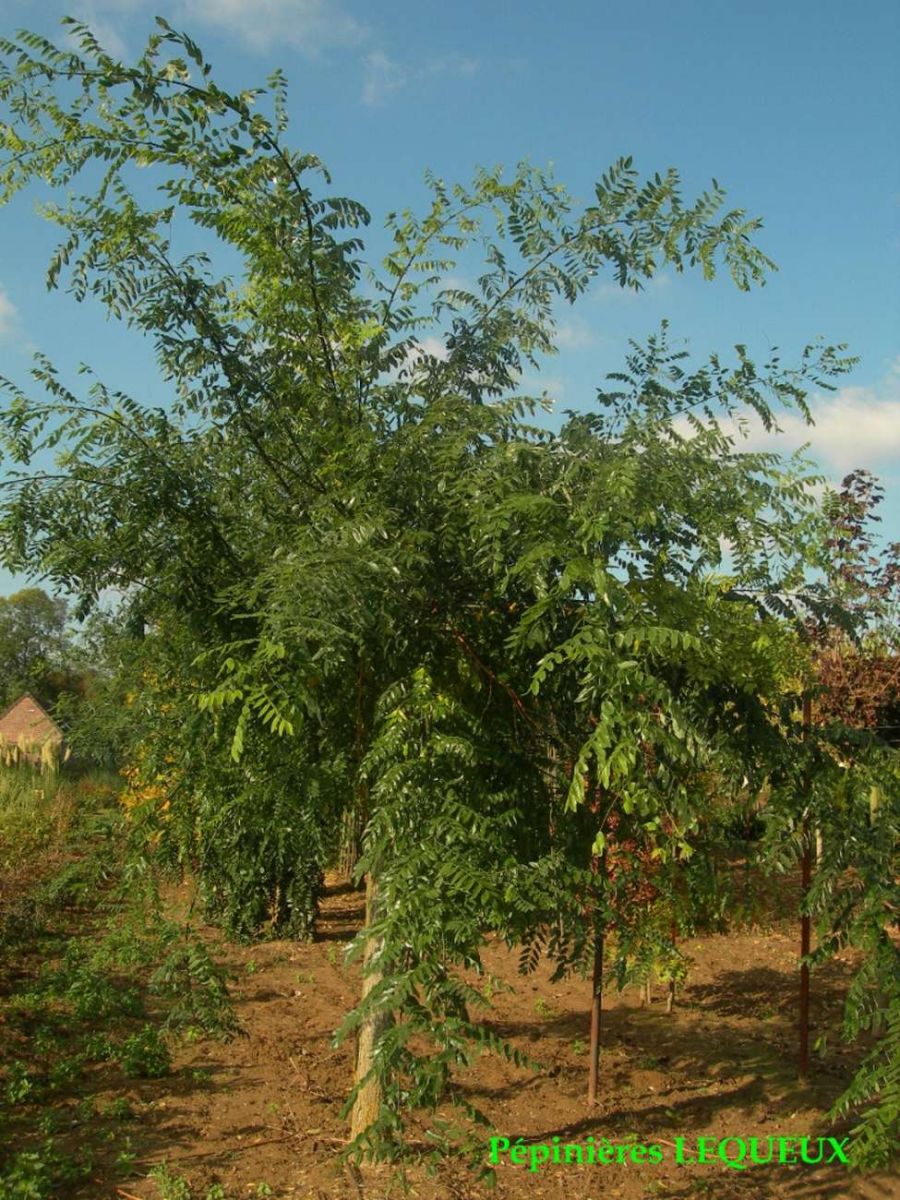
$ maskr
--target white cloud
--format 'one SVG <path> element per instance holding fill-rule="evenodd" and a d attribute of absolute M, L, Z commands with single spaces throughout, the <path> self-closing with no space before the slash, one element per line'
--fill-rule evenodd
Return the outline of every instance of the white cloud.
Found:
<path fill-rule="evenodd" d="M 441 338 L 433 336 L 427 336 L 419 340 L 420 352 L 433 357 L 445 362 L 449 357 L 449 353 L 444 342 Z M 414 358 L 420 357 L 420 355 L 414 354 Z"/>
<path fill-rule="evenodd" d="M 442 276 L 439 287 L 445 290 L 452 290 L 464 292 L 471 294 L 477 294 L 478 289 L 471 279 L 461 275 L 450 275 Z"/>
<path fill-rule="evenodd" d="M 413 372 L 422 364 L 424 356 L 430 356 L 444 362 L 449 358 L 449 353 L 443 340 L 436 336 L 426 336 L 418 339 L 416 346 L 411 348 L 407 351 L 403 361 L 388 372 L 388 378 L 394 381 L 398 380 L 402 377 L 408 379 Z"/>
<path fill-rule="evenodd" d="M 364 78 L 362 97 L 364 103 L 370 106 L 380 106 L 400 90 L 440 77 L 466 78 L 476 74 L 480 66 L 478 59 L 456 54 L 448 54 L 430 59 L 415 67 L 399 63 L 382 50 L 378 49 L 367 54 L 363 60 Z"/>
<path fill-rule="evenodd" d="M 554 341 L 560 348 L 572 350 L 584 349 L 596 345 L 598 339 L 597 335 L 583 319 L 574 317 L 559 324 L 555 334 Z"/>
<path fill-rule="evenodd" d="M 365 27 L 343 10 L 337 0 L 254 0 L 253 4 L 245 0 L 180 0 L 179 6 L 186 20 L 219 28 L 234 36 L 254 50 L 265 51 L 277 46 L 288 45 L 312 56 L 332 47 L 356 45 L 366 36 Z"/>
<path fill-rule="evenodd" d="M 358 45 L 368 35 L 365 26 L 343 10 L 338 0 L 255 0 L 252 4 L 245 0 L 176 0 L 165 15 L 172 24 L 194 34 L 202 26 L 220 30 L 253 51 L 264 52 L 276 47 L 288 46 L 312 57 L 329 48 Z M 76 14 L 89 25 L 106 49 L 116 55 L 122 56 L 125 50 L 120 23 L 113 20 L 147 12 L 140 0 L 79 0 L 74 7 Z"/>
<path fill-rule="evenodd" d="M 808 426 L 800 415 L 792 412 L 777 417 L 782 434 L 766 433 L 755 416 L 748 417 L 748 438 L 738 438 L 739 446 L 748 449 L 776 449 L 785 454 L 807 443 L 809 457 L 841 475 L 857 468 L 867 468 L 877 472 L 887 466 L 896 466 L 900 459 L 900 357 L 898 355 L 878 385 L 865 387 L 849 386 L 832 393 L 812 397 L 809 404 L 815 424 Z M 723 429 L 730 433 L 737 431 L 733 422 L 722 422 Z"/>
<path fill-rule="evenodd" d="M 17 310 L 4 288 L 0 285 L 0 338 L 13 337 L 19 330 L 18 314 Z"/>
<path fill-rule="evenodd" d="M 592 290 L 590 294 L 592 299 L 603 302 L 615 299 L 632 301 L 647 293 L 657 293 L 671 287 L 672 277 L 664 271 L 653 276 L 650 280 L 645 282 L 642 291 L 636 291 L 631 288 L 624 288 L 614 281 L 607 280 Z"/>
<path fill-rule="evenodd" d="M 404 87 L 408 81 L 409 76 L 408 72 L 381 50 L 375 50 L 365 56 L 363 63 L 364 69 L 363 102 L 371 107 L 385 102 L 387 98 Z"/>
<path fill-rule="evenodd" d="M 532 396 L 541 396 L 546 394 L 554 400 L 559 402 L 563 397 L 566 390 L 566 385 L 564 380 L 558 377 L 540 374 L 538 375 L 524 375 L 520 378 L 517 389 L 518 394 Z"/>
<path fill-rule="evenodd" d="M 372 30 L 345 10 L 340 0 L 255 0 L 252 4 L 247 0 L 172 0 L 165 15 L 172 25 L 198 36 L 203 27 L 220 31 L 251 51 L 262 53 L 288 46 L 312 58 L 329 49 L 372 46 L 376 39 Z M 377 46 L 363 55 L 361 62 L 363 74 L 362 101 L 369 106 L 379 106 L 400 90 L 439 78 L 466 78 L 477 74 L 481 65 L 477 58 L 453 52 L 435 56 L 418 63 L 402 63 Z M 72 11 L 87 24 L 107 51 L 118 57 L 128 57 L 125 36 L 133 20 L 140 16 L 144 27 L 149 25 L 143 0 L 72 0 Z"/>
<path fill-rule="evenodd" d="M 81 0 L 71 10 L 76 17 L 88 26 L 103 48 L 113 57 L 124 61 L 128 54 L 128 49 L 120 31 L 111 18 L 111 14 L 120 14 L 126 11 L 134 10 L 136 6 L 128 0 Z M 67 40 L 74 45 L 77 40 L 70 34 Z"/>
<path fill-rule="evenodd" d="M 897 357 L 882 382 L 875 387 L 845 387 L 833 394 L 818 398 L 811 406 L 815 424 L 810 430 L 798 416 L 791 414 L 779 422 L 787 436 L 799 444 L 810 441 L 812 455 L 833 466 L 843 473 L 858 467 L 873 467 L 900 460 L 900 356 Z"/>

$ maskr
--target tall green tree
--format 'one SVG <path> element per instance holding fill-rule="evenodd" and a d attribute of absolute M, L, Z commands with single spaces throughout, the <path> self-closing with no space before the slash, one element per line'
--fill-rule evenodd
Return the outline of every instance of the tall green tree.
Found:
<path fill-rule="evenodd" d="M 38 587 L 29 587 L 6 597 L 0 597 L 0 678 L 2 682 L 1 702 L 5 704 L 14 700 L 25 690 L 32 691 L 44 704 L 52 704 L 65 686 L 75 683 L 70 673 L 71 651 L 67 628 L 67 605 L 64 599 L 51 596 Z"/>
<path fill-rule="evenodd" d="M 835 348 L 808 348 L 795 369 L 736 355 L 692 366 L 660 335 L 633 349 L 623 371 L 554 433 L 537 423 L 542 399 L 521 394 L 522 370 L 553 351 L 557 306 L 577 300 L 601 271 L 637 289 L 664 267 L 728 273 L 742 289 L 761 281 L 769 262 L 753 241 L 760 223 L 725 205 L 719 185 L 687 202 L 676 171 L 641 179 L 628 158 L 613 165 L 582 207 L 545 171 L 480 171 L 468 187 L 432 179 L 429 209 L 388 218 L 391 249 L 377 270 L 363 263 L 364 207 L 333 192 L 321 162 L 288 146 L 284 79 L 270 78 L 271 111 L 260 110 L 261 93 L 222 90 L 195 42 L 162 22 L 135 66 L 112 59 L 81 24 L 69 22 L 77 53 L 30 34 L 1 43 L 0 98 L 5 107 L 0 197 L 39 183 L 63 199 L 44 209 L 63 231 L 48 279 L 100 304 L 152 342 L 172 402 L 156 410 L 93 379 L 77 393 L 40 357 L 33 372 L 41 400 L 10 382 L 1 432 L 13 471 L 0 525 L 5 563 L 39 572 L 91 608 L 106 587 L 120 588 L 143 638 L 144 812 L 163 849 L 198 873 L 209 904 L 237 933 L 310 928 L 323 864 L 358 833 L 368 889 L 364 997 L 343 1028 L 360 1039 L 351 1124 L 357 1150 L 392 1154 L 401 1144 L 405 1111 L 455 1099 L 466 1121 L 479 1119 L 454 1085 L 456 1072 L 482 1047 L 504 1050 L 473 1015 L 484 994 L 462 982 L 490 931 L 526 948 L 525 966 L 544 946 L 563 970 L 585 965 L 616 904 L 598 864 L 613 827 L 675 865 L 695 851 L 710 770 L 735 794 L 786 758 L 790 723 L 779 709 L 789 592 L 810 612 L 818 600 L 802 579 L 821 542 L 808 467 L 745 451 L 719 422 L 752 409 L 771 428 L 785 406 L 807 415 L 806 394 L 846 368 Z M 480 251 L 485 267 L 471 291 L 444 284 L 459 256 Z M 57 471 L 38 470 L 34 455 L 53 446 L 63 451 Z M 219 267 L 218 248 L 241 263 L 237 280 Z M 186 224 L 202 250 L 178 256 Z M 640 952 L 639 929 L 613 967 Z M 168 805 L 162 813 L 150 787 L 162 781 Z"/>

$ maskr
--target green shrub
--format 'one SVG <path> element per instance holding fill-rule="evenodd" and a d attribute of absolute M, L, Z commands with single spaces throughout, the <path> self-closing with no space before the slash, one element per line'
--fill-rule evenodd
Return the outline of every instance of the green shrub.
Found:
<path fill-rule="evenodd" d="M 158 1078 L 168 1074 L 171 1069 L 171 1057 L 164 1041 L 158 1030 L 153 1025 L 145 1025 L 143 1029 L 125 1039 L 119 1050 L 118 1057 L 123 1070 L 128 1077 Z"/>

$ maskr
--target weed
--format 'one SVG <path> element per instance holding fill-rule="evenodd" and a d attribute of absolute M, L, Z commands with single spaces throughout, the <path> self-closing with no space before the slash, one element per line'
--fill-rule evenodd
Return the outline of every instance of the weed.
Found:
<path fill-rule="evenodd" d="M 10 1200 L 47 1200 L 52 1197 L 53 1179 L 52 1166 L 46 1155 L 39 1152 L 22 1152 L 14 1154 L 0 1173 L 0 1188 L 3 1196 Z"/>
<path fill-rule="evenodd" d="M 185 1040 L 228 1035 L 238 1030 L 223 971 L 187 928 L 163 916 L 152 871 L 121 864 L 122 822 L 118 808 L 103 812 L 100 799 L 86 801 L 42 824 L 42 809 L 54 800 L 48 789 L 40 796 L 20 794 L 12 807 L 0 772 L 0 868 L 4 860 L 5 836 L 31 813 L 35 836 L 46 850 L 51 843 L 63 865 L 39 880 L 0 920 L 0 955 L 23 946 L 22 968 L 12 991 L 0 997 L 0 1026 L 13 1035 L 5 1055 L 0 1052 L 0 1140 L 18 1151 L 0 1163 L 1 1200 L 54 1200 L 92 1176 L 91 1145 L 113 1145 L 117 1173 L 132 1172 L 136 1157 L 111 1122 L 134 1119 L 131 1104 L 121 1094 L 104 1105 L 79 1082 L 71 1104 L 52 1103 L 55 1092 L 69 1097 L 77 1080 L 89 1085 L 107 1079 L 107 1073 L 91 1072 L 92 1064 L 117 1060 L 125 1076 L 160 1077 L 172 1068 L 167 1039 L 171 1032 L 184 1031 Z M 82 1148 L 74 1155 L 62 1152 L 53 1140 L 76 1127 Z M 173 1175 L 166 1183 L 173 1200 L 191 1196 Z M 144 1019 L 146 997 L 153 995 L 154 1021 Z M 212 1076 L 206 1071 L 194 1071 L 194 1083 L 207 1083 Z M 73 907 L 80 926 L 73 935 Z"/>
<path fill-rule="evenodd" d="M 128 1100 L 124 1097 L 117 1097 L 99 1110 L 99 1115 L 104 1118 L 110 1120 L 125 1121 L 134 1119 L 135 1115 L 133 1110 Z"/>
<path fill-rule="evenodd" d="M 137 1154 L 130 1150 L 130 1141 L 125 1148 L 117 1154 L 115 1161 L 116 1171 L 125 1176 L 132 1174 L 137 1158 Z"/>
<path fill-rule="evenodd" d="M 99 1062 L 108 1060 L 115 1056 L 115 1047 L 112 1041 L 104 1034 L 96 1033 L 87 1035 L 82 1044 L 85 1055 L 91 1060 Z"/>
<path fill-rule="evenodd" d="M 64 1041 L 61 1036 L 51 1025 L 41 1025 L 34 1033 L 32 1040 L 32 1046 L 36 1054 L 48 1056 L 59 1050 Z"/>
<path fill-rule="evenodd" d="M 93 1161 L 89 1152 L 83 1151 L 78 1158 L 59 1154 L 52 1139 L 48 1138 L 39 1150 L 14 1153 L 0 1168 L 0 1195 L 5 1200 L 53 1200 L 59 1193 L 59 1183 L 75 1184 L 80 1182 L 93 1171 Z"/>
<path fill-rule="evenodd" d="M 587 1044 L 581 1039 L 577 1038 L 573 1040 L 572 1049 L 573 1054 L 577 1056 L 583 1056 L 587 1051 Z"/>
<path fill-rule="evenodd" d="M 150 989 L 169 1001 L 169 1009 L 166 1021 L 167 1028 L 185 1026 L 201 1028 L 208 1035 L 229 1038 L 240 1030 L 230 1000 L 223 970 L 213 962 L 205 946 L 188 939 L 183 930 L 172 923 L 165 923 L 160 936 L 168 948 L 164 959 L 151 978 Z"/>
<path fill-rule="evenodd" d="M 150 1171 L 149 1176 L 157 1186 L 160 1194 L 160 1200 L 191 1200 L 191 1190 L 187 1181 L 182 1177 L 173 1175 L 165 1164 L 160 1164 Z"/>
<path fill-rule="evenodd" d="M 145 1025 L 141 1031 L 126 1038 L 119 1048 L 118 1057 L 124 1073 L 131 1077 L 157 1078 L 168 1074 L 171 1069 L 171 1056 L 158 1030 L 153 1025 Z"/>
<path fill-rule="evenodd" d="M 35 1079 L 29 1072 L 26 1064 L 19 1060 L 15 1060 L 8 1068 L 5 1092 L 7 1103 L 13 1106 L 31 1101 L 35 1096 L 38 1089 Z"/>
<path fill-rule="evenodd" d="M 42 1113 L 37 1122 L 37 1130 L 46 1137 L 50 1137 L 54 1134 L 60 1132 L 65 1123 L 63 1114 L 55 1109 L 48 1109 Z"/>
<path fill-rule="evenodd" d="M 13 769 L 0 767 L 0 864 L 7 866 L 13 862 L 29 857 L 56 841 L 67 823 L 66 811 L 70 806 L 64 796 L 60 796 L 58 779 L 46 778 L 42 780 L 39 771 L 23 766 Z"/>
<path fill-rule="evenodd" d="M 164 1163 L 151 1170 L 150 1177 L 159 1189 L 159 1200 L 193 1200 L 194 1193 L 186 1179 L 171 1173 Z M 252 1187 L 249 1194 L 252 1200 L 265 1200 L 275 1194 L 266 1182 L 259 1182 Z M 203 1194 L 202 1200 L 230 1200 L 221 1184 L 216 1183 L 209 1186 Z"/>

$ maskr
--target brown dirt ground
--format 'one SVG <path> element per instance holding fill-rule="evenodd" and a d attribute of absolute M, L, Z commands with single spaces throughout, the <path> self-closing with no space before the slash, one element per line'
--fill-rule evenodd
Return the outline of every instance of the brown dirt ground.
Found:
<path fill-rule="evenodd" d="M 796 938 L 787 924 L 736 935 L 693 939 L 683 946 L 695 962 L 671 1018 L 665 1014 L 664 989 L 657 985 L 651 1006 L 642 1006 L 636 989 L 605 998 L 601 1102 L 593 1111 L 586 1104 L 589 984 L 577 978 L 553 985 L 543 964 L 533 976 L 519 976 L 516 955 L 495 944 L 486 949 L 486 966 L 514 989 L 497 995 L 489 1021 L 494 1030 L 540 1061 L 544 1070 L 522 1069 L 484 1056 L 462 1082 L 469 1097 L 490 1116 L 498 1132 L 530 1141 L 583 1141 L 589 1134 L 625 1142 L 661 1143 L 671 1156 L 673 1138 L 820 1134 L 828 1131 L 822 1116 L 843 1086 L 855 1061 L 836 1036 L 849 965 L 839 961 L 813 976 L 812 1038 L 830 1032 L 827 1057 L 814 1060 L 813 1080 L 802 1087 L 795 1073 Z M 254 1184 L 265 1180 L 275 1196 L 308 1200 L 372 1200 L 405 1194 L 400 1180 L 386 1168 L 351 1168 L 337 1159 L 346 1130 L 339 1113 L 352 1073 L 351 1047 L 332 1048 L 332 1032 L 357 997 L 358 970 L 343 966 L 342 953 L 363 916 L 363 897 L 347 886 L 331 881 L 315 943 L 276 942 L 225 949 L 226 963 L 237 974 L 236 1003 L 247 1035 L 227 1044 L 200 1041 L 177 1052 L 173 1077 L 135 1084 L 129 1097 L 140 1118 L 132 1137 L 140 1172 L 162 1160 L 194 1184 L 199 1195 L 218 1181 L 229 1197 L 248 1197 Z M 493 1194 L 499 1200 L 585 1200 L 715 1196 L 720 1200 L 782 1197 L 794 1200 L 884 1200 L 900 1196 L 900 1181 L 886 1174 L 854 1178 L 843 1167 L 761 1166 L 740 1173 L 718 1164 L 677 1166 L 671 1159 L 658 1165 L 548 1165 L 539 1174 L 501 1163 L 494 1192 L 461 1167 L 445 1168 L 432 1178 L 417 1168 L 407 1172 L 406 1194 L 425 1200 L 468 1200 Z M 140 1176 L 118 1186 L 105 1182 L 101 1168 L 94 1183 L 77 1196 L 157 1199 L 156 1184 Z"/>

